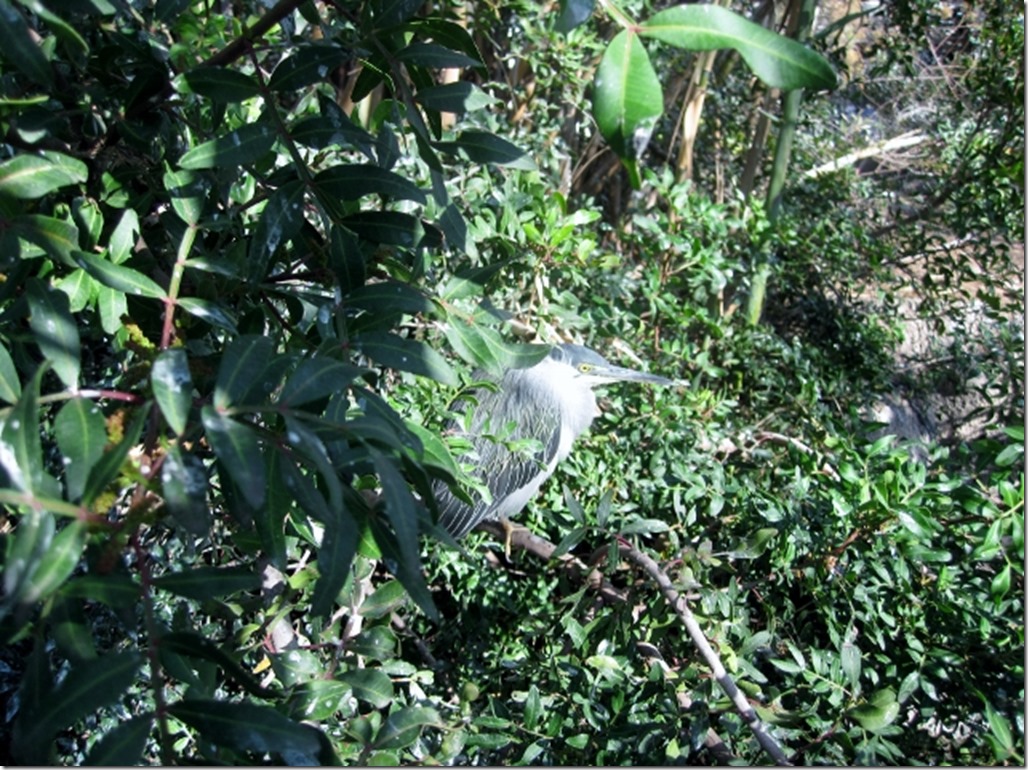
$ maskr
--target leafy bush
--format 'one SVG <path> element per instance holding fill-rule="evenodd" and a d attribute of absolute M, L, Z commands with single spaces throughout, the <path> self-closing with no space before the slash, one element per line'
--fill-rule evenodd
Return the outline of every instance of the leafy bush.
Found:
<path fill-rule="evenodd" d="M 897 327 L 873 291 L 914 236 L 875 237 L 888 212 L 851 221 L 867 208 L 868 181 L 844 175 L 795 184 L 781 217 L 741 193 L 715 200 L 660 164 L 672 147 L 653 147 L 635 194 L 591 199 L 583 91 L 615 33 L 600 17 L 564 36 L 530 6 L 285 2 L 274 5 L 173 1 L 1 2 L 0 144 L 0 364 L 3 573 L 0 686 L 7 697 L 4 761 L 36 763 L 682 763 L 767 760 L 652 583 L 625 560 L 612 533 L 660 559 L 739 686 L 796 763 L 1023 762 L 1023 394 L 1017 325 L 989 326 L 967 348 L 966 365 L 982 367 L 995 402 L 988 429 L 971 442 L 910 447 L 866 423 L 864 407 L 893 384 Z M 452 402 L 485 373 L 535 360 L 535 338 L 590 340 L 612 358 L 638 357 L 682 385 L 665 390 L 610 389 L 592 433 L 520 519 L 567 554 L 543 564 L 474 532 L 456 548 L 433 522 L 431 480 L 461 480 L 444 429 Z M 951 130 L 976 157 L 962 172 L 983 189 L 1008 174 L 1006 134 L 972 138 L 964 121 Z M 984 78 L 1017 34 L 993 44 L 1002 10 L 990 5 L 973 48 L 984 64 L 965 85 L 985 103 L 1006 98 Z M 739 310 L 758 260 L 775 266 L 766 325 L 751 326 Z M 818 131 L 823 100 L 806 107 L 813 140 L 798 149 L 820 162 L 836 150 Z M 719 109 L 753 109 L 745 88 L 735 81 L 710 100 Z M 989 283 L 993 319 L 1009 318 L 1009 297 Z M 996 184 L 990 218 L 1024 191 Z M 994 253 L 974 212 L 960 224 Z M 517 49 L 532 90 L 505 68 Z M 972 202 L 954 191 L 949 211 L 972 212 Z M 649 20 L 656 10 L 640 2 L 626 11 Z"/>

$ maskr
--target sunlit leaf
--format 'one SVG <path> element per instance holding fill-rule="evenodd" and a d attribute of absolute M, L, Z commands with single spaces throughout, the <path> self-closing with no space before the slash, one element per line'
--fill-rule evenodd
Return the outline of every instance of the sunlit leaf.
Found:
<path fill-rule="evenodd" d="M 323 356 L 319 356 L 312 358 L 304 359 L 287 379 L 282 388 L 278 402 L 290 408 L 324 398 L 334 393 L 345 391 L 353 380 L 372 371 L 354 365 Z"/>
<path fill-rule="evenodd" d="M 0 163 L 0 197 L 6 197 L 22 199 L 37 199 L 59 188 L 84 182 L 88 175 L 88 169 L 82 161 L 53 151 L 44 151 L 39 155 L 21 154 Z"/>
<path fill-rule="evenodd" d="M 108 438 L 104 419 L 98 405 L 80 397 L 68 401 L 60 410 L 54 420 L 53 429 L 62 457 L 65 475 L 66 493 L 70 500 L 79 500 L 84 492 L 89 473 L 101 457 Z"/>
<path fill-rule="evenodd" d="M 374 738 L 374 746 L 378 749 L 395 749 L 404 748 L 416 741 L 426 726 L 442 726 L 442 721 L 436 709 L 414 706 L 409 706 L 391 712 Z"/>
<path fill-rule="evenodd" d="M 165 419 L 176 434 L 182 434 L 185 430 L 193 396 L 193 385 L 189 368 L 188 356 L 183 348 L 171 348 L 161 352 L 154 361 L 151 370 L 151 381 L 154 397 Z"/>
<path fill-rule="evenodd" d="M 247 165 L 256 161 L 270 151 L 275 140 L 275 132 L 267 122 L 259 122 L 245 125 L 219 138 L 205 142 L 184 154 L 179 161 L 180 167 L 187 170 L 194 170 L 212 168 L 229 168 Z"/>
<path fill-rule="evenodd" d="M 223 67 L 200 66 L 183 73 L 177 81 L 178 89 L 184 93 L 195 93 L 213 100 L 228 103 L 244 101 L 260 93 L 260 87 L 254 78 L 236 70 Z"/>
<path fill-rule="evenodd" d="M 337 678 L 351 687 L 356 697 L 377 709 L 386 708 L 392 702 L 394 695 L 393 685 L 390 677 L 376 669 L 365 668 L 367 669 L 354 669 L 341 673 Z"/>
<path fill-rule="evenodd" d="M 324 193 L 341 200 L 356 200 L 367 195 L 377 194 L 390 198 L 426 203 L 426 196 L 416 185 L 403 176 L 371 164 L 342 164 L 333 166 L 318 173 L 314 179 L 315 185 Z"/>
<path fill-rule="evenodd" d="M 347 53 L 343 49 L 333 45 L 321 44 L 298 46 L 290 56 L 279 62 L 268 81 L 268 88 L 273 91 L 294 91 L 313 83 L 328 81 L 330 73 L 346 61 Z"/>
<path fill-rule="evenodd" d="M 214 406 L 222 410 L 233 405 L 245 403 L 250 394 L 261 389 L 259 385 L 273 351 L 273 343 L 269 338 L 255 335 L 245 335 L 233 339 L 225 350 L 219 367 L 214 397 Z"/>
<path fill-rule="evenodd" d="M 27 282 L 26 293 L 30 311 L 29 321 L 36 343 L 64 384 L 70 388 L 75 388 L 78 383 L 81 356 L 80 339 L 77 325 L 69 310 L 69 301 L 67 295 L 46 285 L 37 278 Z"/>
<path fill-rule="evenodd" d="M 459 379 L 453 369 L 437 351 L 422 342 L 405 338 L 386 332 L 368 332 L 360 336 L 358 343 L 362 352 L 380 364 L 396 369 L 410 372 L 432 378 L 446 385 L 455 386 L 459 383 Z"/>
<path fill-rule="evenodd" d="M 254 508 L 260 508 L 265 498 L 266 478 L 264 460 L 253 428 L 220 413 L 214 407 L 204 406 L 201 412 L 202 421 L 208 438 L 223 467 L 238 486 L 239 490 L 248 504 Z"/>
<path fill-rule="evenodd" d="M 158 299 L 164 298 L 167 294 L 156 282 L 136 270 L 122 265 L 118 265 L 98 255 L 77 251 L 72 254 L 76 264 L 87 272 L 100 283 L 112 289 L 128 294 Z"/>

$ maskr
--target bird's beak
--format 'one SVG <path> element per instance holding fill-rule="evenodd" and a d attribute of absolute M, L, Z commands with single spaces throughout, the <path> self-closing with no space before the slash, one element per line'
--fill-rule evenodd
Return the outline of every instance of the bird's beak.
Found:
<path fill-rule="evenodd" d="M 663 377 L 631 369 L 615 366 L 611 366 L 593 373 L 596 375 L 612 382 L 623 381 L 644 382 L 659 385 L 673 385 L 674 381 Z"/>

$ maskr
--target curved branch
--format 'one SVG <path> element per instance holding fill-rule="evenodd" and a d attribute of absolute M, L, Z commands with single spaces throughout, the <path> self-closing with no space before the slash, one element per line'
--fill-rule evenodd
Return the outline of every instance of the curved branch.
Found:
<path fill-rule="evenodd" d="M 770 755 L 777 765 L 787 766 L 792 764 L 725 669 L 718 655 L 711 646 L 691 611 L 685 598 L 674 587 L 669 577 L 652 558 L 623 540 L 619 540 L 620 553 L 645 571 L 657 584 L 661 592 L 688 631 L 689 635 L 723 690 L 731 700 L 762 748 Z"/>

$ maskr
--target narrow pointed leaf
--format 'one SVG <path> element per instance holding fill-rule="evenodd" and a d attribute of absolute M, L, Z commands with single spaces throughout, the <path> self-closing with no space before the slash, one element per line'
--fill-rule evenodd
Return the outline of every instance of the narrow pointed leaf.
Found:
<path fill-rule="evenodd" d="M 311 612 L 316 616 L 329 617 L 335 609 L 335 601 L 350 574 L 350 568 L 356 553 L 359 537 L 358 527 L 349 512 L 341 508 L 332 511 L 332 515 L 324 522 L 324 530 L 321 544 L 318 550 L 317 562 L 319 575 L 311 600 Z"/>
<path fill-rule="evenodd" d="M 77 326 L 69 310 L 69 301 L 67 295 L 46 285 L 36 278 L 27 283 L 26 294 L 30 311 L 30 324 L 37 344 L 64 384 L 71 389 L 77 386 L 81 363 L 80 339 Z"/>
<path fill-rule="evenodd" d="M 446 385 L 455 386 L 459 384 L 459 379 L 453 369 L 439 353 L 421 341 L 408 339 L 386 332 L 368 332 L 360 336 L 358 343 L 362 352 L 380 364 L 396 369 L 413 373 L 432 378 Z"/>
<path fill-rule="evenodd" d="M 169 170 L 163 177 L 164 186 L 170 198 L 172 207 L 180 219 L 188 225 L 193 226 L 197 225 L 201 218 L 208 191 L 206 179 L 186 169 L 173 172 Z"/>
<path fill-rule="evenodd" d="M 332 227 L 329 257 L 329 265 L 336 277 L 340 290 L 344 295 L 350 293 L 364 285 L 367 277 L 364 256 L 360 248 L 359 240 L 352 232 L 340 226 Z"/>
<path fill-rule="evenodd" d="M 226 349 L 223 354 L 217 377 L 213 404 L 220 409 L 246 402 L 248 395 L 256 390 L 273 352 L 273 344 L 269 338 L 253 335 L 247 335 L 233 340 Z"/>
<path fill-rule="evenodd" d="M 392 682 L 388 675 L 377 669 L 352 669 L 341 674 L 337 678 L 351 686 L 356 697 L 377 709 L 388 707 L 394 698 L 394 690 Z"/>
<path fill-rule="evenodd" d="M 414 706 L 409 706 L 391 712 L 376 735 L 374 742 L 374 747 L 379 750 L 392 750 L 404 748 L 414 743 L 421 734 L 424 727 L 429 726 L 442 726 L 442 721 L 437 711 L 431 708 Z"/>
<path fill-rule="evenodd" d="M 353 380 L 373 371 L 323 356 L 302 360 L 295 370 L 286 381 L 279 397 L 279 403 L 292 408 L 346 390 Z"/>
<path fill-rule="evenodd" d="M 531 170 L 535 166 L 523 150 L 510 142 L 489 132 L 477 130 L 467 130 L 460 133 L 456 139 L 448 142 L 438 142 L 433 145 L 441 151 L 453 154 L 461 152 L 471 161 L 477 163 L 490 163 Z"/>
<path fill-rule="evenodd" d="M 21 586 L 19 600 L 23 604 L 33 604 L 49 596 L 58 589 L 70 576 L 78 564 L 84 550 L 86 533 L 83 522 L 76 520 L 69 523 L 57 533 L 45 554 L 39 560 L 35 568 Z"/>
<path fill-rule="evenodd" d="M 208 532 L 211 524 L 211 513 L 207 503 L 208 476 L 204 463 L 197 457 L 176 444 L 170 447 L 161 466 L 161 480 L 164 499 L 174 519 L 189 532 L 202 536 Z"/>
<path fill-rule="evenodd" d="M 91 470 L 82 497 L 82 504 L 87 505 L 92 503 L 100 493 L 104 491 L 108 484 L 116 478 L 126 460 L 131 449 L 136 446 L 144 424 L 148 415 L 148 409 L 139 409 L 131 423 L 125 428 L 122 440 L 113 448 L 105 452 Z"/>
<path fill-rule="evenodd" d="M 269 124 L 262 122 L 245 125 L 219 138 L 203 143 L 184 154 L 179 161 L 180 167 L 187 170 L 194 170 L 212 168 L 230 168 L 247 165 L 256 161 L 270 151 L 275 140 L 274 131 Z"/>
<path fill-rule="evenodd" d="M 70 267 L 76 267 L 71 253 L 79 247 L 79 235 L 77 227 L 68 221 L 40 215 L 23 215 L 14 219 L 10 232 L 42 249 L 49 257 Z"/>
<path fill-rule="evenodd" d="M 289 241 L 299 233 L 305 220 L 303 206 L 305 184 L 297 179 L 283 185 L 274 192 L 267 201 L 252 235 L 249 257 L 251 279 L 259 282 L 265 278 L 271 258 L 279 247 Z"/>
<path fill-rule="evenodd" d="M 177 595 L 201 601 L 229 595 L 243 591 L 254 590 L 260 588 L 260 577 L 249 569 L 240 567 L 200 567 L 195 569 L 163 575 L 153 580 L 153 585 Z"/>
<path fill-rule="evenodd" d="M 37 199 L 59 188 L 84 182 L 88 175 L 88 169 L 82 161 L 56 152 L 44 152 L 39 155 L 19 155 L 0 164 L 0 196 L 28 200 Z"/>
<path fill-rule="evenodd" d="M 396 54 L 397 61 L 410 62 L 425 67 L 439 69 L 446 68 L 481 67 L 481 61 L 471 57 L 466 54 L 436 43 L 414 42 L 404 48 Z"/>
<path fill-rule="evenodd" d="M 236 320 L 230 312 L 215 302 L 203 299 L 183 297 L 177 301 L 178 306 L 193 316 L 227 332 L 234 337 L 238 335 Z"/>
<path fill-rule="evenodd" d="M 243 752 L 271 753 L 296 752 L 309 758 L 310 763 L 315 764 L 322 747 L 315 728 L 295 722 L 269 707 L 245 702 L 237 703 L 222 701 L 191 699 L 171 705 L 168 712 L 177 719 L 196 729 L 204 738 L 220 746 Z"/>
<path fill-rule="evenodd" d="M 7 0 L 0 1 L 0 38 L 4 40 L 3 51 L 4 57 L 36 84 L 49 88 L 53 86 L 53 72 L 50 64 L 40 47 L 32 37 L 27 23 L 19 11 Z"/>
<path fill-rule="evenodd" d="M 770 86 L 787 90 L 802 88 L 819 89 L 830 89 L 836 86 L 836 76 L 827 60 L 812 50 L 789 38 L 775 33 L 725 8 L 711 4 L 677 5 L 660 11 L 640 26 L 639 34 L 689 50 L 710 50 L 722 48 L 733 48 L 742 56 L 756 76 Z"/>
<path fill-rule="evenodd" d="M 88 273 L 101 284 L 115 290 L 126 294 L 159 299 L 163 299 L 166 295 L 165 291 L 153 280 L 136 270 L 112 262 L 98 255 L 77 251 L 72 254 L 76 264 Z"/>
<path fill-rule="evenodd" d="M 369 164 L 344 164 L 334 166 L 318 173 L 314 179 L 315 184 L 322 192 L 340 200 L 357 200 L 365 195 L 377 194 L 396 199 L 409 200 L 424 204 L 426 200 L 425 194 L 414 184 L 404 177 L 391 171 Z"/>
<path fill-rule="evenodd" d="M 260 94 L 260 86 L 253 77 L 233 69 L 220 67 L 200 66 L 185 73 L 178 79 L 178 89 L 184 93 L 194 93 L 219 102 L 228 103 L 240 102 Z"/>
<path fill-rule="evenodd" d="M 213 641 L 196 633 L 186 631 L 163 634 L 160 638 L 161 651 L 171 651 L 181 655 L 210 661 L 222 668 L 228 676 L 237 682 L 252 695 L 262 698 L 277 698 L 278 694 L 265 688 L 231 656 Z"/>
<path fill-rule="evenodd" d="M 102 456 L 107 440 L 105 420 L 98 406 L 88 399 L 76 398 L 67 402 L 60 410 L 54 420 L 53 429 L 62 458 L 65 475 L 66 493 L 69 500 L 78 501 L 84 492 L 89 473 Z"/>
<path fill-rule="evenodd" d="M 327 81 L 331 72 L 347 60 L 347 52 L 333 45 L 314 44 L 301 47 L 277 65 L 268 82 L 268 88 L 273 91 L 286 91 L 297 90 L 314 83 Z"/>
<path fill-rule="evenodd" d="M 142 764 L 143 752 L 154 723 L 154 715 L 150 713 L 130 718 L 105 734 L 96 742 L 84 761 L 84 766 L 137 766 Z"/>
<path fill-rule="evenodd" d="M 0 342 L 0 399 L 12 404 L 16 402 L 21 393 L 21 384 L 12 358 L 6 347 Z"/>
<path fill-rule="evenodd" d="M 428 313 L 433 310 L 432 304 L 426 296 L 411 285 L 395 281 L 382 281 L 360 287 L 350 292 L 345 298 L 345 302 L 348 306 L 359 309 L 383 311 L 390 310 L 409 314 Z"/>
<path fill-rule="evenodd" d="M 224 468 L 236 484 L 247 503 L 254 508 L 260 508 L 264 501 L 266 489 L 266 477 L 264 461 L 255 432 L 252 428 L 220 413 L 212 406 L 205 406 L 202 410 L 201 414 L 207 437 Z"/>
<path fill-rule="evenodd" d="M 193 386 L 186 351 L 182 348 L 171 348 L 161 352 L 154 361 L 151 371 L 151 381 L 154 397 L 165 419 L 176 434 L 182 434 L 185 430 L 192 399 Z"/>

